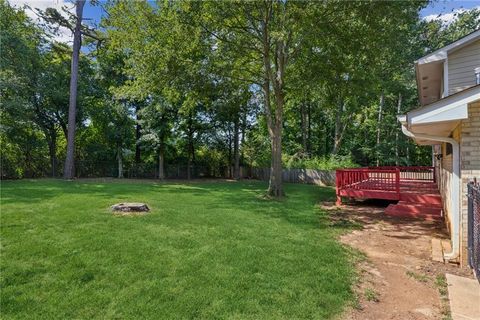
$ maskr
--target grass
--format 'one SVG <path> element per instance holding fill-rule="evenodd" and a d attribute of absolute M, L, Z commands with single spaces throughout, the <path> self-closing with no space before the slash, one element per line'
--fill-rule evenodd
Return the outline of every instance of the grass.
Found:
<path fill-rule="evenodd" d="M 427 275 L 414 272 L 409 270 L 410 271 L 406 271 L 406 275 L 414 279 L 419 282 L 426 283 L 431 279 L 427 276 Z"/>
<path fill-rule="evenodd" d="M 364 294 L 366 300 L 368 301 L 379 302 L 379 299 L 378 294 L 374 289 L 370 288 L 366 288 Z"/>
<path fill-rule="evenodd" d="M 307 318 L 328 319 L 339 315 L 355 298 L 351 288 L 355 277 L 352 252 L 338 243 L 335 237 L 345 229 L 330 225 L 328 216 L 314 205 L 320 201 L 333 199 L 333 189 L 306 185 L 286 185 L 287 198 L 282 201 L 266 201 L 259 197 L 267 186 L 260 182 L 239 182 L 172 184 L 129 182 L 114 182 L 31 180 L 2 182 L 1 199 L 1 250 L 0 273 L 2 318 L 83 319 L 87 318 L 128 319 L 187 319 L 191 318 L 226 319 L 294 319 Z M 153 209 L 147 216 L 114 216 L 109 211 L 109 206 L 120 201 L 146 202 Z"/>
<path fill-rule="evenodd" d="M 437 288 L 441 298 L 441 306 L 442 320 L 452 320 L 448 296 L 448 286 L 446 278 L 444 274 L 441 274 L 437 275 L 434 282 Z"/>

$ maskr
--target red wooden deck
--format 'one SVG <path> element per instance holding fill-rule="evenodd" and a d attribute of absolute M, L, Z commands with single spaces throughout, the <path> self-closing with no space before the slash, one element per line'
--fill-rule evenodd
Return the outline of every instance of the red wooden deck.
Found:
<path fill-rule="evenodd" d="M 342 197 L 357 199 L 375 199 L 398 200 L 398 204 L 389 206 L 386 211 L 387 214 L 412 218 L 420 216 L 424 218 L 432 219 L 441 217 L 442 203 L 435 177 L 435 167 L 417 166 L 415 167 L 377 167 L 346 169 L 336 170 L 336 192 L 338 205 L 342 204 Z"/>

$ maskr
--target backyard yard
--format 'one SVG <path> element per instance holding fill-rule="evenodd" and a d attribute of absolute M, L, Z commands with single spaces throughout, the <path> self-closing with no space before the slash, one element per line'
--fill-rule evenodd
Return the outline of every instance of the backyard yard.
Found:
<path fill-rule="evenodd" d="M 353 260 L 356 255 L 336 241 L 343 228 L 332 224 L 327 215 L 316 204 L 334 199 L 334 189 L 308 185 L 286 185 L 288 197 L 282 201 L 266 200 L 261 197 L 266 187 L 265 183 L 253 181 L 240 182 L 162 183 L 139 181 L 128 182 L 83 180 L 72 182 L 53 180 L 2 181 L 1 208 L 1 296 L 2 318 L 57 318 L 61 319 L 86 318 L 229 318 L 235 319 L 300 318 L 331 318 L 338 315 L 355 300 L 352 285 L 355 279 Z M 145 216 L 112 216 L 109 206 L 122 201 L 146 202 L 152 210 Z"/>

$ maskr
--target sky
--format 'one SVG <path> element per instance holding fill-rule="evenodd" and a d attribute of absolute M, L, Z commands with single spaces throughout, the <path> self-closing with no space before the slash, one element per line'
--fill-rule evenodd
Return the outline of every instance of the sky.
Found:
<path fill-rule="evenodd" d="M 455 0 L 438 0 L 431 3 L 427 7 L 420 11 L 421 17 L 427 20 L 431 20 L 439 17 L 447 23 L 451 21 L 457 13 L 474 8 L 480 9 L 480 0 L 457 1 Z M 70 0 L 8 0 L 10 4 L 20 7 L 26 4 L 33 8 L 38 8 L 43 10 L 49 7 L 60 9 L 64 6 L 68 7 L 71 12 L 73 10 L 73 6 Z M 92 6 L 88 0 L 84 10 L 85 23 L 94 24 L 99 22 L 104 12 L 101 6 Z M 57 40 L 65 42 L 71 42 L 72 38 L 71 32 L 67 29 L 64 28 L 60 30 L 60 34 L 56 36 Z M 27 14 L 34 20 L 39 19 L 32 10 L 27 10 Z"/>
<path fill-rule="evenodd" d="M 447 22 L 451 21 L 453 18 L 455 13 L 460 13 L 463 11 L 475 8 L 480 9 L 480 0 L 459 1 L 455 1 L 439 0 L 431 3 L 427 7 L 420 11 L 420 15 L 427 20 L 431 20 L 436 18 L 441 14 L 441 19 Z"/>

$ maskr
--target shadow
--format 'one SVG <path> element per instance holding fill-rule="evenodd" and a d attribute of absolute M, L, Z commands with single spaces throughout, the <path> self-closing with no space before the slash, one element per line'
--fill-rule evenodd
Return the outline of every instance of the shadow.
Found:
<path fill-rule="evenodd" d="M 286 196 L 280 200 L 272 199 L 265 199 L 264 195 L 267 188 L 267 183 L 262 181 L 255 181 L 250 180 L 239 182 L 235 185 L 212 184 L 207 187 L 212 191 L 219 200 L 215 208 L 224 209 L 231 209 L 232 205 L 239 204 L 241 208 L 259 215 L 264 215 L 270 218 L 283 220 L 293 225 L 304 228 L 327 228 L 329 222 L 326 215 L 316 207 L 316 204 L 322 201 L 331 200 L 335 198 L 335 190 L 330 187 L 323 187 L 305 184 L 297 184 L 285 183 L 284 185 Z"/>
<path fill-rule="evenodd" d="M 267 199 L 263 197 L 267 188 L 267 182 L 254 180 L 231 181 L 227 180 L 200 180 L 184 181 L 180 180 L 168 181 L 117 179 L 82 179 L 71 181 L 56 179 L 39 179 L 35 180 L 7 181 L 2 182 L 2 194 L 1 201 L 2 205 L 15 204 L 33 205 L 65 195 L 82 195 L 97 198 L 133 200 L 137 197 L 151 196 L 157 193 L 160 198 L 162 194 L 175 195 L 183 194 L 189 197 L 182 197 L 182 201 L 191 201 L 193 210 L 197 201 L 204 201 L 203 197 L 210 197 L 215 201 L 209 201 L 207 209 L 210 208 L 230 210 L 237 207 L 248 212 L 287 222 L 298 227 L 312 229 L 349 229 L 359 227 L 356 223 L 352 224 L 349 220 L 339 221 L 333 224 L 326 213 L 317 207 L 317 203 L 334 200 L 335 190 L 330 187 L 322 187 L 314 185 L 284 183 L 286 197 L 279 200 Z"/>
<path fill-rule="evenodd" d="M 60 196 L 65 194 L 90 195 L 97 197 L 107 197 L 109 198 L 116 197 L 128 196 L 145 193 L 144 184 L 142 188 L 138 187 L 134 184 L 128 184 L 97 182 L 73 181 L 68 181 L 57 179 L 40 179 L 36 180 L 2 181 L 1 189 L 2 189 L 1 201 L 2 205 L 11 204 L 33 204 Z M 152 186 L 156 185 L 154 182 Z"/>
<path fill-rule="evenodd" d="M 409 240 L 416 239 L 423 236 L 429 236 L 444 239 L 449 239 L 448 232 L 444 221 L 429 221 L 420 219 L 395 217 L 386 215 L 384 211 L 389 204 L 395 203 L 398 201 L 376 200 L 367 200 L 363 201 L 356 201 L 350 204 L 338 207 L 332 202 L 323 202 L 320 206 L 329 213 L 331 221 L 347 220 L 354 225 L 358 224 L 364 229 L 371 228 L 376 225 L 381 224 L 386 236 L 394 238 Z M 403 233 L 401 236 L 395 233 Z"/>

